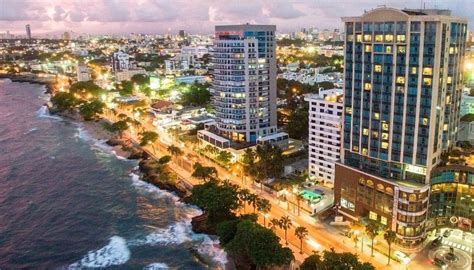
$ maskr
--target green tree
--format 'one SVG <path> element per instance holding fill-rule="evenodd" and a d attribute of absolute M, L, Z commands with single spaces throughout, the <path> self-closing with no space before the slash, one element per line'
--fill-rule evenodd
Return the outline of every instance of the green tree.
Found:
<path fill-rule="evenodd" d="M 142 146 L 151 145 L 153 150 L 153 153 L 156 154 L 155 147 L 154 149 L 154 144 L 158 139 L 159 137 L 157 133 L 153 131 L 145 131 L 140 133 L 140 145 Z"/>
<path fill-rule="evenodd" d="M 205 106 L 210 103 L 211 98 L 211 94 L 208 89 L 210 85 L 208 84 L 195 83 L 191 85 L 190 85 L 188 90 L 186 90 L 182 91 L 181 99 L 181 103 L 185 106 Z"/>
<path fill-rule="evenodd" d="M 105 108 L 105 104 L 97 99 L 90 102 L 86 102 L 82 104 L 79 108 L 79 113 L 83 116 L 84 120 L 88 121 L 96 119 L 98 115 L 103 113 L 103 109 Z"/>
<path fill-rule="evenodd" d="M 129 125 L 127 121 L 125 120 L 120 120 L 112 124 L 106 123 L 104 124 L 104 128 L 109 131 L 114 133 L 118 133 L 120 138 L 124 137 L 123 136 L 123 132 L 129 128 Z"/>
<path fill-rule="evenodd" d="M 183 153 L 183 151 L 178 147 L 174 145 L 169 145 L 167 149 L 168 153 L 170 153 L 172 156 L 177 157 L 182 155 Z"/>
<path fill-rule="evenodd" d="M 265 199 L 259 199 L 257 202 L 257 207 L 258 211 L 260 211 L 263 215 L 264 223 L 263 221 L 263 226 L 266 227 L 266 216 L 271 209 L 271 204 L 269 200 Z"/>
<path fill-rule="evenodd" d="M 256 149 L 256 156 L 259 157 L 255 167 L 258 171 L 256 176 L 260 181 L 262 185 L 263 181 L 271 177 L 275 178 L 280 177 L 283 170 L 283 159 L 282 150 L 278 146 L 267 144 L 262 146 L 258 145 Z"/>
<path fill-rule="evenodd" d="M 282 247 L 277 236 L 269 229 L 265 228 L 258 224 L 249 220 L 243 220 L 237 225 L 237 229 L 234 238 L 224 247 L 230 252 L 247 258 L 258 268 L 264 267 L 281 266 L 289 264 L 294 258 L 294 257 L 290 249 Z"/>
<path fill-rule="evenodd" d="M 57 92 L 51 99 L 51 101 L 55 109 L 56 110 L 60 112 L 68 111 L 72 111 L 79 102 L 78 101 L 75 97 L 73 93 L 65 92 Z"/>
<path fill-rule="evenodd" d="M 219 238 L 219 241 L 222 246 L 226 246 L 234 237 L 237 230 L 237 224 L 242 221 L 239 219 L 231 219 L 233 220 L 228 220 L 221 222 L 217 224 L 216 232 Z"/>
<path fill-rule="evenodd" d="M 224 220 L 234 216 L 233 212 L 239 208 L 238 189 L 233 185 L 226 183 L 219 184 L 217 181 L 209 181 L 202 184 L 196 185 L 192 188 L 191 203 L 205 210 L 209 215 L 209 219 L 211 222 L 215 222 Z"/>
<path fill-rule="evenodd" d="M 240 188 L 238 196 L 240 201 L 241 206 L 245 207 L 245 203 L 249 202 L 248 201 L 248 199 L 251 193 L 249 189 L 245 188 L 241 189 Z"/>
<path fill-rule="evenodd" d="M 374 248 L 374 241 L 375 237 L 379 234 L 380 228 L 380 227 L 377 223 L 373 221 L 369 221 L 369 222 L 365 227 L 365 231 L 371 240 L 371 255 L 373 258 L 374 254 L 373 255 Z"/>
<path fill-rule="evenodd" d="M 141 87 L 149 84 L 150 82 L 150 77 L 145 74 L 136 74 L 131 77 L 131 82 L 132 82 L 140 86 Z"/>
<path fill-rule="evenodd" d="M 306 237 L 308 235 L 308 231 L 306 227 L 302 226 L 298 226 L 295 230 L 295 234 L 296 236 L 300 241 L 300 254 L 303 254 L 303 241 Z"/>
<path fill-rule="evenodd" d="M 101 97 L 105 92 L 102 88 L 97 85 L 92 81 L 82 81 L 74 83 L 70 86 L 69 91 L 74 94 L 76 94 L 82 98 L 80 99 L 89 99 L 92 97 L 96 98 L 96 99 Z"/>
<path fill-rule="evenodd" d="M 301 201 L 305 200 L 304 199 L 304 196 L 300 193 L 299 192 L 296 196 L 297 205 L 298 213 L 298 217 L 300 214 L 300 209 L 301 209 L 300 205 Z"/>
<path fill-rule="evenodd" d="M 270 221 L 270 227 L 273 231 L 274 230 L 278 227 L 280 227 L 280 220 L 276 218 L 272 218 Z"/>
<path fill-rule="evenodd" d="M 203 182 L 206 182 L 213 179 L 217 179 L 217 171 L 215 167 L 210 167 L 204 166 L 198 162 L 196 162 L 193 166 L 194 172 L 193 170 L 192 176 L 203 180 Z"/>
<path fill-rule="evenodd" d="M 292 222 L 289 217 L 290 216 L 284 216 L 280 218 L 280 228 L 284 230 L 285 232 L 285 244 L 288 245 L 287 236 L 287 232 L 290 227 L 291 229 Z"/>
<path fill-rule="evenodd" d="M 356 255 L 351 253 L 346 252 L 342 253 L 338 253 L 333 249 L 329 250 L 325 250 L 322 255 L 318 253 L 313 254 L 307 257 L 300 266 L 300 270 L 343 270 L 347 269 L 358 270 L 375 270 L 375 267 L 369 263 L 361 263 Z"/>
<path fill-rule="evenodd" d="M 219 151 L 216 158 L 217 161 L 225 165 L 226 165 L 231 161 L 232 155 L 230 152 L 223 150 L 221 151 Z"/>
<path fill-rule="evenodd" d="M 387 243 L 389 247 L 388 261 L 388 265 L 390 265 L 391 255 L 391 246 L 394 241 L 395 243 L 396 237 L 396 233 L 393 231 L 389 229 L 387 230 L 386 230 L 384 234 L 384 238 Z"/>
<path fill-rule="evenodd" d="M 123 96 L 128 96 L 133 95 L 133 83 L 130 81 L 121 81 L 120 83 L 116 84 L 116 88 L 118 89 L 120 95 Z"/>
<path fill-rule="evenodd" d="M 252 193 L 251 192 L 248 196 L 248 200 L 249 206 L 250 204 L 253 208 L 253 213 L 257 212 L 256 211 L 257 205 L 259 199 L 257 195 Z"/>
<path fill-rule="evenodd" d="M 288 123 L 286 127 L 286 131 L 287 131 L 290 138 L 299 139 L 299 140 L 308 138 L 308 130 L 309 126 L 308 122 L 309 112 L 309 106 L 306 101 L 303 106 L 297 108 L 296 110 L 292 111 L 288 119 Z"/>
<path fill-rule="evenodd" d="M 158 159 L 158 163 L 165 165 L 166 164 L 170 162 L 171 160 L 171 156 L 165 155 L 167 156 L 162 156 L 162 157 Z"/>

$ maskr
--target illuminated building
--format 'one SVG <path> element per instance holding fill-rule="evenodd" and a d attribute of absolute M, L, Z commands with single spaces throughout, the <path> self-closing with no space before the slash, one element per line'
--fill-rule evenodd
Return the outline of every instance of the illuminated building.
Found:
<path fill-rule="evenodd" d="M 441 154 L 452 147 L 457 137 L 459 118 L 459 106 L 462 89 L 462 75 L 461 66 L 464 53 L 467 29 L 466 20 L 450 16 L 450 10 L 400 10 L 383 7 L 366 12 L 363 16 L 342 18 L 346 26 L 345 61 L 343 148 L 341 163 L 336 165 L 335 200 L 340 206 L 340 213 L 351 219 L 374 219 L 397 233 L 397 244 L 409 248 L 415 247 L 422 243 L 426 236 L 426 222 L 429 196 L 430 172 L 440 161 Z"/>
<path fill-rule="evenodd" d="M 28 24 L 25 26 L 26 32 L 26 39 L 28 39 L 28 40 L 32 38 L 31 32 L 31 28 L 30 24 Z"/>

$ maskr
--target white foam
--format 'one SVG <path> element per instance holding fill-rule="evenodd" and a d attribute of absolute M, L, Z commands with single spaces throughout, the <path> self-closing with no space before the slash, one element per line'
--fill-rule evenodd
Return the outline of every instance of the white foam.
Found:
<path fill-rule="evenodd" d="M 149 265 L 148 265 L 143 269 L 146 270 L 158 270 L 169 269 L 169 266 L 167 264 L 163 263 L 154 263 Z"/>
<path fill-rule="evenodd" d="M 191 229 L 190 222 L 186 221 L 180 221 L 165 228 L 161 228 L 152 233 L 145 236 L 145 238 L 132 241 L 129 242 L 130 245 L 140 246 L 143 245 L 178 245 L 183 243 L 192 241 L 191 235 L 192 233 Z"/>
<path fill-rule="evenodd" d="M 32 128 L 22 134 L 26 135 L 29 134 L 39 129 L 37 127 L 33 127 L 35 128 Z"/>
<path fill-rule="evenodd" d="M 62 118 L 58 116 L 54 116 L 50 115 L 49 111 L 47 107 L 48 106 L 43 105 L 41 108 L 36 111 L 36 113 L 37 117 L 42 118 L 46 118 L 55 120 L 60 121 L 64 120 Z"/>
<path fill-rule="evenodd" d="M 223 250 L 218 239 L 211 239 L 210 235 L 202 234 L 193 234 L 193 241 L 196 242 L 197 247 L 196 248 L 199 253 L 207 257 L 211 258 L 213 262 L 218 264 L 223 270 L 228 261 L 227 257 L 227 253 Z"/>
<path fill-rule="evenodd" d="M 114 236 L 110 238 L 110 242 L 104 247 L 100 249 L 95 251 L 91 251 L 79 261 L 73 264 L 72 264 L 67 268 L 71 269 L 94 268 L 101 268 L 116 265 L 121 265 L 127 262 L 130 258 L 130 250 L 128 249 L 126 240 L 123 238 L 118 236 Z"/>
<path fill-rule="evenodd" d="M 128 174 L 131 176 L 132 182 L 132 186 L 133 186 L 139 190 L 148 192 L 152 193 L 156 195 L 160 198 L 167 198 L 172 199 L 175 203 L 176 205 L 179 201 L 179 197 L 176 195 L 168 191 L 164 190 L 163 190 L 152 184 L 144 181 L 139 178 L 141 177 L 137 174 L 132 172 L 132 173 Z M 137 167 L 135 167 L 134 170 L 137 170 Z"/>
<path fill-rule="evenodd" d="M 74 138 L 77 138 L 90 143 L 93 150 L 95 150 L 99 151 L 104 154 L 111 156 L 113 155 L 114 156 L 118 159 L 124 160 L 128 160 L 126 158 L 117 154 L 113 147 L 106 144 L 106 140 L 100 140 L 93 137 L 86 129 L 82 123 L 77 123 L 77 131 L 74 135 Z"/>

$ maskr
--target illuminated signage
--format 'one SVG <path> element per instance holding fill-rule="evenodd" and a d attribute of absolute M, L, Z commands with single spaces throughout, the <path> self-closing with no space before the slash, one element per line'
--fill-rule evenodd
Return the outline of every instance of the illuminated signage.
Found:
<path fill-rule="evenodd" d="M 406 165 L 405 169 L 407 172 L 411 172 L 413 173 L 422 175 L 426 175 L 426 168 L 424 167 L 412 165 Z"/>

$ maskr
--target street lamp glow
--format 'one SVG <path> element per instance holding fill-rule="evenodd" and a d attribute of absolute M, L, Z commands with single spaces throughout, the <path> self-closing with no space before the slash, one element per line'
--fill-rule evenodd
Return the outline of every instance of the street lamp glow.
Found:
<path fill-rule="evenodd" d="M 310 238 L 311 239 L 307 239 L 306 242 L 308 244 L 314 248 L 317 249 L 321 249 L 321 245 L 314 240 Z"/>

